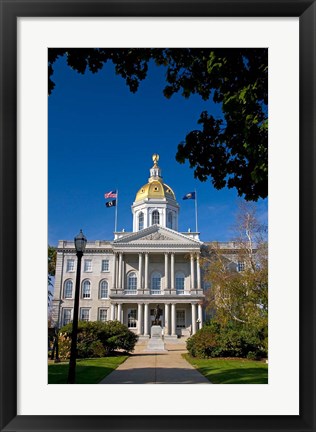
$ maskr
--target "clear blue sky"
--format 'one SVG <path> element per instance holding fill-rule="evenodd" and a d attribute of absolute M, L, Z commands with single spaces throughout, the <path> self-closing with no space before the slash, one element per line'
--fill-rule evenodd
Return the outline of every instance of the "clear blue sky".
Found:
<path fill-rule="evenodd" d="M 163 180 L 173 188 L 180 206 L 179 231 L 195 230 L 195 209 L 193 200 L 181 200 L 185 194 L 197 189 L 198 225 L 201 241 L 225 241 L 232 238 L 231 228 L 233 224 L 239 198 L 235 189 L 215 190 L 210 181 L 202 183 L 194 179 L 193 171 L 188 164 L 180 165 L 175 159 L 177 146 L 192 129 L 199 129 L 197 121 L 202 111 L 207 110 L 220 118 L 221 113 L 218 106 L 209 101 L 205 102 L 198 95 L 185 99 L 179 93 L 168 100 L 162 94 L 165 82 L 163 69 L 152 65 L 146 78 L 141 84 L 137 93 L 132 94 L 122 78 L 116 75 L 110 63 L 100 73 L 80 75 L 67 66 L 63 58 L 54 64 L 55 72 L 53 76 L 56 86 L 48 101 L 49 107 L 48 200 L 49 222 L 48 243 L 56 246 L 59 239 L 71 240 L 82 229 L 88 240 L 113 240 L 115 208 L 105 208 L 104 193 L 114 189 L 119 190 L 118 221 L 118 230 L 132 231 L 131 205 L 139 188 L 148 181 L 153 153 L 159 153 Z M 267 200 L 261 200 L 257 202 L 258 217 L 263 222 L 267 222 Z"/>

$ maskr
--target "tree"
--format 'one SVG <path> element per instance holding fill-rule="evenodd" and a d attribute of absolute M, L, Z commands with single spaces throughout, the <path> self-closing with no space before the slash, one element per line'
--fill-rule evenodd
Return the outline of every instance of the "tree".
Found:
<path fill-rule="evenodd" d="M 225 249 L 218 243 L 212 244 L 204 256 L 205 278 L 212 286 L 207 293 L 208 308 L 214 312 L 214 316 L 217 321 L 224 325 L 234 322 L 259 331 L 267 332 L 268 318 L 268 244 L 266 238 L 266 229 L 257 220 L 254 207 L 248 204 L 241 207 L 237 219 L 238 234 L 232 243 L 233 248 L 226 247 Z M 233 260 L 232 254 L 237 254 L 238 266 Z"/>
<path fill-rule="evenodd" d="M 49 95 L 56 86 L 52 79 L 54 62 L 60 57 L 66 55 L 68 65 L 82 75 L 88 68 L 93 74 L 102 69 L 106 61 L 111 61 L 115 66 L 116 73 L 124 78 L 131 92 L 136 92 L 141 81 L 146 78 L 149 64 L 153 60 L 156 65 L 166 67 L 166 85 L 163 91 L 165 97 L 170 98 L 174 93 L 181 92 L 185 99 L 197 93 L 205 100 L 212 98 L 214 103 L 221 105 L 222 117 L 216 118 L 206 111 L 202 112 L 198 121 L 200 129 L 190 131 L 178 146 L 176 160 L 180 163 L 187 161 L 194 170 L 194 176 L 202 182 L 210 179 L 215 189 L 235 188 L 239 196 L 243 196 L 246 200 L 255 201 L 268 196 L 268 117 L 267 113 L 268 95 L 268 49 L 241 48 L 237 49 L 192 49 L 188 48 L 174 49 L 139 49 L 135 48 L 117 49 L 49 49 L 48 57 Z"/>
<path fill-rule="evenodd" d="M 55 276 L 56 265 L 56 261 L 57 253 L 56 247 L 50 246 L 48 246 L 48 287 L 53 286 L 52 278 Z M 48 301 L 49 303 L 51 296 L 52 298 L 52 293 L 48 288 Z"/>

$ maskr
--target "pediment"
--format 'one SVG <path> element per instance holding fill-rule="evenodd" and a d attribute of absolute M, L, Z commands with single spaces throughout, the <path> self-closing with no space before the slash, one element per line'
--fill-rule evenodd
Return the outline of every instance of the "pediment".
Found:
<path fill-rule="evenodd" d="M 134 233 L 128 234 L 121 238 L 119 238 L 113 241 L 113 245 L 139 245 L 144 244 L 151 245 L 155 244 L 159 245 L 170 244 L 186 245 L 191 246 L 199 246 L 203 243 L 186 235 L 170 229 L 168 228 L 161 227 L 157 225 L 152 226 L 144 229 Z"/>

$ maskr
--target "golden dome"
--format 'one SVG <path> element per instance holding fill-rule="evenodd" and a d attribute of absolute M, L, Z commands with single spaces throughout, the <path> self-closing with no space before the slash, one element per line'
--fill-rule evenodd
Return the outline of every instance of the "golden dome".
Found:
<path fill-rule="evenodd" d="M 176 199 L 173 191 L 169 186 L 158 180 L 153 180 L 151 181 L 140 188 L 136 195 L 135 201 L 140 201 L 146 199 L 157 199 L 170 198 L 174 200 Z"/>
<path fill-rule="evenodd" d="M 151 176 L 148 180 L 148 183 L 140 188 L 136 195 L 135 201 L 140 201 L 146 199 L 159 199 L 170 198 L 176 201 L 175 195 L 172 189 L 166 184 L 162 180 L 160 167 L 158 165 L 159 155 L 155 153 L 152 157 L 154 164 L 150 171 Z"/>

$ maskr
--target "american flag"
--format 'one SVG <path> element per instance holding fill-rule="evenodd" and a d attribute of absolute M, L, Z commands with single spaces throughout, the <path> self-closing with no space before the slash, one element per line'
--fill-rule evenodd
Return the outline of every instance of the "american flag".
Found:
<path fill-rule="evenodd" d="M 113 191 L 111 191 L 104 194 L 104 198 L 106 199 L 111 198 L 117 198 L 117 191 L 115 190 Z"/>

